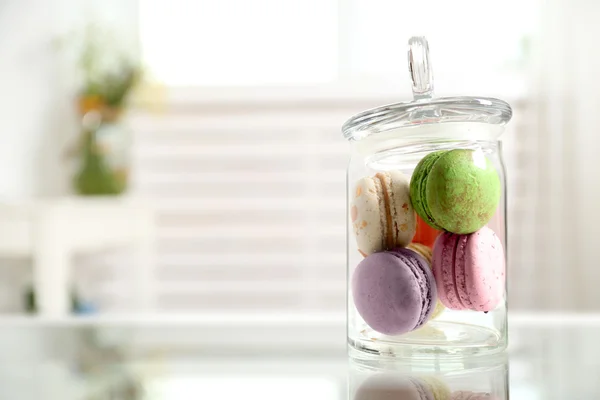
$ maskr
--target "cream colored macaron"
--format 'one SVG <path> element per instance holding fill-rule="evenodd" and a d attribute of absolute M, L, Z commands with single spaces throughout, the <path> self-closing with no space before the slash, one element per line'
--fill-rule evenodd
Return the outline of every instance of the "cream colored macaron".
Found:
<path fill-rule="evenodd" d="M 416 214 L 411 204 L 410 198 L 409 181 L 407 177 L 399 171 L 388 171 L 379 173 L 372 177 L 366 177 L 359 180 L 356 185 L 350 199 L 351 203 L 350 214 L 353 229 L 356 236 L 359 252 L 365 256 L 380 251 L 397 247 L 404 247 L 410 243 L 416 233 Z"/>

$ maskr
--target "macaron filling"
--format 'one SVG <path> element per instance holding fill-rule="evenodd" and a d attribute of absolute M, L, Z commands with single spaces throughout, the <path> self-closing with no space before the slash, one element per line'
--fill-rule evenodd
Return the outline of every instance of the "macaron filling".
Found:
<path fill-rule="evenodd" d="M 380 211 L 385 209 L 385 201 L 383 193 L 383 185 L 380 179 L 376 177 L 373 177 L 372 180 L 375 187 L 379 204 L 379 208 L 380 212 L 379 213 L 381 233 L 380 240 L 382 250 L 386 245 L 386 233 L 387 235 L 386 218 L 385 213 Z"/>
<path fill-rule="evenodd" d="M 384 194 L 386 195 L 386 200 L 389 207 L 385 210 L 390 212 L 388 220 L 389 226 L 388 231 L 392 237 L 392 243 L 393 243 L 391 248 L 399 245 L 400 238 L 399 219 L 399 213 L 398 208 L 395 197 L 395 194 L 392 177 L 390 173 L 384 174 L 378 174 L 384 183 L 384 187 L 389 188 Z"/>
<path fill-rule="evenodd" d="M 379 181 L 382 191 L 385 215 L 385 222 L 384 235 L 385 245 L 387 249 L 393 248 L 395 244 L 395 239 L 393 229 L 394 224 L 393 221 L 391 209 L 391 196 L 390 192 L 386 183 L 386 179 L 385 175 L 381 173 L 377 173 L 374 178 Z"/>

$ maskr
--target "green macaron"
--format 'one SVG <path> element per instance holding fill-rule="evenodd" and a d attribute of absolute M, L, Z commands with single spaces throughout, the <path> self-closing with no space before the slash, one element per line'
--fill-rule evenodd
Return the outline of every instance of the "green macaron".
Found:
<path fill-rule="evenodd" d="M 411 202 L 418 215 L 433 228 L 459 234 L 468 234 L 476 231 L 488 223 L 496 211 L 501 196 L 501 186 L 499 176 L 492 162 L 479 150 L 456 149 L 433 152 L 424 157 L 415 168 L 410 185 Z"/>

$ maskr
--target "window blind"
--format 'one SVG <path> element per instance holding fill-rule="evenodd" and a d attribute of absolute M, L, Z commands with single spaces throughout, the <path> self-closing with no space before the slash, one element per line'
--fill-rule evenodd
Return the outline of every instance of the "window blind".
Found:
<path fill-rule="evenodd" d="M 160 312 L 281 311 L 344 311 L 346 282 L 345 247 L 345 171 L 348 159 L 348 145 L 341 136 L 340 126 L 347 117 L 371 105 L 342 106 L 333 104 L 297 108 L 293 111 L 282 111 L 278 105 L 267 105 L 247 113 L 248 106 L 225 111 L 214 108 L 167 112 L 159 114 L 138 112 L 129 119 L 135 135 L 133 191 L 153 200 L 157 207 L 158 231 L 155 304 Z M 520 116 L 522 106 L 517 104 L 515 121 L 510 125 L 503 144 L 509 189 L 509 247 L 511 303 L 516 308 L 523 301 L 517 296 L 528 296 L 526 278 L 529 270 L 520 266 L 528 263 L 527 236 L 528 223 L 523 214 L 528 175 L 520 173 L 527 150 L 522 148 L 520 129 L 527 129 Z M 110 309 L 118 309 L 127 293 L 126 282 L 106 280 L 100 291 L 101 303 Z M 113 276 L 118 277 L 123 265 L 122 258 L 113 271 Z"/>
<path fill-rule="evenodd" d="M 242 108 L 237 111 L 192 112 L 155 115 L 139 115 L 131 120 L 135 133 L 135 193 L 152 198 L 157 206 L 159 230 L 156 303 L 160 309 L 182 311 L 260 309 L 343 309 L 345 301 L 345 171 L 347 160 L 347 146 L 340 133 L 340 125 L 349 114 L 335 110 L 315 110 L 279 111 L 267 107 L 248 113 Z"/>

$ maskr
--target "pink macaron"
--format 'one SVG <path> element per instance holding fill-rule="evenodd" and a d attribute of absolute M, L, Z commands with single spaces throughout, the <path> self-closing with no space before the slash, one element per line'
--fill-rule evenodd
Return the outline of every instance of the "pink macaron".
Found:
<path fill-rule="evenodd" d="M 440 301 L 449 309 L 458 310 L 491 311 L 502 301 L 505 287 L 505 258 L 502 245 L 496 234 L 490 228 L 484 227 L 474 233 L 462 235 L 445 232 L 439 235 L 434 245 L 432 265 Z"/>

